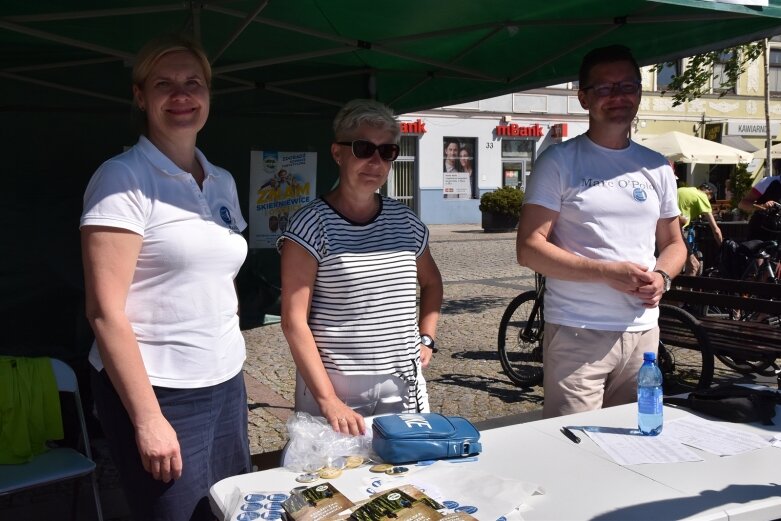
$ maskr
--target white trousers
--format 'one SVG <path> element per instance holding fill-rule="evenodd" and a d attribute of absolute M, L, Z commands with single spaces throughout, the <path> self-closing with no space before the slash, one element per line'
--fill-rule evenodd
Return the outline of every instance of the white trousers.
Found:
<path fill-rule="evenodd" d="M 405 403 L 411 391 L 409 384 L 399 377 L 394 375 L 345 375 L 328 373 L 337 396 L 348 406 L 363 416 L 374 416 L 382 414 L 400 413 L 405 412 Z M 297 370 L 296 375 L 295 404 L 295 411 L 308 413 L 314 416 L 323 416 L 318 405 L 301 376 Z M 419 412 L 430 412 L 426 382 L 421 371 L 418 371 L 417 379 L 418 395 L 423 398 L 419 401 Z"/>

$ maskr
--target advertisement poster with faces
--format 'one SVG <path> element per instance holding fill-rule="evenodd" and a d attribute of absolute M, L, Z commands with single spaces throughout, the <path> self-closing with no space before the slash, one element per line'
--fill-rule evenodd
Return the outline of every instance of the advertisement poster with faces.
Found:
<path fill-rule="evenodd" d="M 470 199 L 476 197 L 477 191 L 476 181 L 477 177 L 476 158 L 475 152 L 477 144 L 477 138 L 461 137 L 443 137 L 443 198 L 448 199 Z"/>
<path fill-rule="evenodd" d="M 316 170 L 317 153 L 311 152 L 251 151 L 249 209 L 249 248 L 275 248 L 276 239 L 286 230 L 289 219 L 297 210 L 315 198 Z"/>

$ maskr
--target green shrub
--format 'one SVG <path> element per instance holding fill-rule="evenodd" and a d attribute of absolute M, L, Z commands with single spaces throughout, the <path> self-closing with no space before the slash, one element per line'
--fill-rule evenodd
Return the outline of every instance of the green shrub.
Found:
<path fill-rule="evenodd" d="M 519 216 L 524 197 L 524 193 L 521 189 L 509 186 L 505 186 L 492 192 L 485 193 L 481 196 L 479 208 L 482 212 L 515 216 Z"/>
<path fill-rule="evenodd" d="M 753 176 L 747 169 L 748 164 L 742 163 L 735 168 L 730 176 L 730 183 L 732 194 L 730 202 L 732 208 L 737 208 L 739 203 L 750 190 L 754 181 Z"/>

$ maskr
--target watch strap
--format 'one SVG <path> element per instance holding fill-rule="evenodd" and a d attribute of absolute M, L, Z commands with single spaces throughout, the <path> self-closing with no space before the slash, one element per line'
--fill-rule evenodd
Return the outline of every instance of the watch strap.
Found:
<path fill-rule="evenodd" d="M 434 340 L 431 336 L 426 334 L 420 335 L 422 344 L 432 350 L 433 353 L 437 353 L 438 349 Z"/>
<path fill-rule="evenodd" d="M 671 278 L 666 272 L 660 269 L 654 270 L 654 271 L 662 276 L 664 283 L 664 292 L 670 291 L 672 279 Z"/>

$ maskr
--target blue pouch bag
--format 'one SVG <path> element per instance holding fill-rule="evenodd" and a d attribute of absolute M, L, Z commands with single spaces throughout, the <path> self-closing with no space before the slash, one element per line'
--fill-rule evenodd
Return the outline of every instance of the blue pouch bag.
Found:
<path fill-rule="evenodd" d="M 372 445 L 374 452 L 385 462 L 395 464 L 435 459 L 464 457 L 481 453 L 480 433 L 469 421 L 462 417 L 441 415 L 436 413 L 417 413 L 415 414 L 395 414 L 377 417 L 373 420 L 372 427 L 373 432 Z"/>

